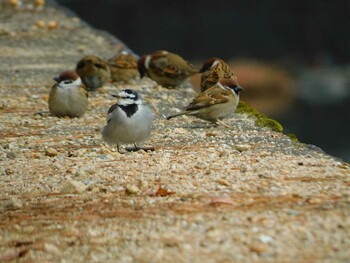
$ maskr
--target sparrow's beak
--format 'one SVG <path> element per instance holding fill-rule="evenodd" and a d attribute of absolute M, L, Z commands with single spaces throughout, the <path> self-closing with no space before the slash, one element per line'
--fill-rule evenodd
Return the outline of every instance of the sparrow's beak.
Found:
<path fill-rule="evenodd" d="M 233 89 L 236 94 L 239 95 L 242 90 L 243 92 L 243 88 L 239 86 L 235 86 L 237 87 L 233 87 L 235 88 Z"/>
<path fill-rule="evenodd" d="M 60 78 L 59 77 L 54 77 L 53 80 L 57 81 L 55 82 L 60 82 Z"/>

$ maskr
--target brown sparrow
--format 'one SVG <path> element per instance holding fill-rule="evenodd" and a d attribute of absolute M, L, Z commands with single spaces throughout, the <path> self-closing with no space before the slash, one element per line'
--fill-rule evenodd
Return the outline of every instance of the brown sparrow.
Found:
<path fill-rule="evenodd" d="M 93 55 L 89 55 L 84 57 L 78 62 L 76 67 L 76 71 L 81 78 L 85 86 L 91 91 L 96 90 L 106 84 L 110 79 L 110 70 L 108 64 L 102 59 L 98 57 Z"/>
<path fill-rule="evenodd" d="M 155 81 L 160 85 L 167 87 L 175 87 L 180 85 L 189 77 L 199 72 L 192 64 L 185 60 L 181 57 L 179 55 L 162 50 L 158 50 L 148 55 L 143 55 L 138 61 L 138 67 L 141 77 L 145 76 L 145 75 Z"/>
<path fill-rule="evenodd" d="M 203 64 L 203 65 L 199 72 L 202 73 L 201 78 L 201 92 L 203 92 L 208 89 L 214 85 L 221 79 L 232 79 L 236 84 L 238 87 L 238 83 L 237 78 L 234 73 L 228 65 L 221 59 L 214 57 L 209 59 Z"/>
<path fill-rule="evenodd" d="M 85 88 L 80 78 L 75 71 L 69 71 L 71 70 L 62 72 L 59 76 L 53 79 L 57 82 L 52 86 L 49 96 L 48 104 L 51 114 L 55 116 L 62 117 L 66 116 L 73 117 L 79 117 L 83 116 L 87 108 L 88 104 L 88 93 Z"/>
<path fill-rule="evenodd" d="M 122 53 L 116 55 L 107 61 L 110 69 L 111 75 L 111 80 L 117 82 L 119 81 L 128 82 L 129 80 L 138 78 L 140 76 L 138 71 L 137 62 L 136 58 L 126 52 L 122 52 Z"/>
<path fill-rule="evenodd" d="M 239 100 L 239 95 L 242 90 L 242 88 L 236 84 L 236 82 L 231 79 L 222 79 L 210 88 L 203 92 L 193 99 L 191 103 L 184 110 L 179 113 L 167 117 L 167 119 L 182 115 L 188 115 L 196 117 L 200 119 L 206 120 L 216 124 L 221 120 L 229 115 L 234 112 L 238 104 Z"/>

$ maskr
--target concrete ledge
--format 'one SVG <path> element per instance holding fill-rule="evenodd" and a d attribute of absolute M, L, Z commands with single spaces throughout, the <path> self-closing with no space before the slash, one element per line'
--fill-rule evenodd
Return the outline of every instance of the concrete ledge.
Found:
<path fill-rule="evenodd" d="M 36 115 L 37 111 L 46 110 L 49 89 L 54 82 L 50 80 L 61 71 L 74 68 L 76 63 L 83 55 L 94 54 L 109 58 L 126 46 L 120 41 L 91 28 L 56 5 L 48 5 L 41 9 L 13 8 L 1 2 L 0 22 L 0 161 L 0 210 L 0 261 L 16 259 L 37 262 L 218 262 L 274 262 L 345 261 L 349 259 L 350 170 L 348 165 L 317 149 L 294 141 L 282 133 L 255 126 L 255 118 L 242 114 L 237 114 L 226 121 L 233 128 L 213 127 L 206 123 L 185 117 L 167 121 L 163 116 L 187 104 L 195 93 L 191 88 L 172 90 L 165 89 L 146 79 L 140 80 L 128 85 L 107 86 L 104 93 L 91 93 L 88 113 L 81 119 L 70 119 Z M 109 95 L 125 87 L 137 89 L 156 114 L 152 139 L 146 144 L 155 146 L 156 151 L 120 154 L 102 142 L 100 134 L 108 108 L 115 100 Z M 49 29 L 50 21 L 56 21 L 57 27 Z"/>

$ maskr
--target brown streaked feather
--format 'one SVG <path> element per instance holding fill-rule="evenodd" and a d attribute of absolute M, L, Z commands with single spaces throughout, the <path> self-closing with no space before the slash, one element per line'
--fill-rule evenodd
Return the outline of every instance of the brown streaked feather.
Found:
<path fill-rule="evenodd" d="M 56 94 L 57 89 L 57 85 L 55 83 L 51 88 L 49 94 L 49 99 L 48 101 L 49 105 L 52 103 L 55 92 Z"/>
<path fill-rule="evenodd" d="M 120 68 L 129 68 L 136 69 L 137 67 L 137 60 L 132 56 L 128 54 L 121 54 L 113 57 L 108 61 L 110 66 L 114 66 Z"/>
<path fill-rule="evenodd" d="M 171 77 L 176 77 L 180 75 L 181 75 L 181 73 L 176 67 L 172 66 L 168 66 L 164 68 L 163 67 L 163 71 L 164 75 Z"/>
<path fill-rule="evenodd" d="M 231 79 L 235 81 L 237 86 L 238 84 L 237 78 L 231 68 L 223 60 L 216 58 L 215 59 L 220 61 L 214 68 L 208 67 L 210 66 L 205 66 L 208 62 L 204 64 L 202 69 L 205 69 L 201 77 L 201 90 L 202 92 L 206 90 L 217 83 L 220 79 Z M 212 64 L 216 61 L 212 58 L 211 60 L 210 58 Z"/>
<path fill-rule="evenodd" d="M 152 60 L 150 64 L 150 68 L 155 71 L 156 74 L 161 75 L 165 75 L 173 78 L 178 77 L 186 77 L 194 74 L 198 72 L 198 70 L 194 68 L 194 66 L 187 61 L 185 60 L 181 57 L 175 54 L 171 53 L 162 53 L 159 51 L 157 51 L 156 56 L 152 53 Z"/>
<path fill-rule="evenodd" d="M 216 85 L 209 89 L 204 92 L 200 94 L 195 98 L 193 100 L 186 108 L 186 110 L 194 110 L 210 106 L 216 104 L 220 104 L 228 102 L 230 95 L 230 91 L 222 89 Z"/>
<path fill-rule="evenodd" d="M 80 93 L 88 98 L 88 92 L 86 86 L 82 84 L 79 88 L 79 91 Z"/>

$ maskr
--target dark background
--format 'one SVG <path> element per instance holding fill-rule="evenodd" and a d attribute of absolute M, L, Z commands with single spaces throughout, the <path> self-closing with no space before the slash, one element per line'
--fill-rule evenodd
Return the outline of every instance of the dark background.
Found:
<path fill-rule="evenodd" d="M 331 154 L 350 162 L 350 23 L 350 0 L 327 0 L 293 1 L 283 0 L 257 1 L 241 0 L 237 1 L 223 0 L 212 1 L 188 0 L 171 1 L 159 0 L 140 1 L 134 0 L 59 0 L 58 2 L 74 11 L 77 15 L 96 28 L 106 30 L 124 42 L 137 54 L 144 54 L 159 49 L 164 49 L 181 55 L 192 62 L 201 64 L 206 58 L 216 56 L 233 63 L 232 67 L 240 80 L 244 78 L 239 61 L 246 60 L 268 67 L 272 65 L 288 73 L 293 83 L 292 91 L 286 93 L 279 100 L 286 100 L 287 110 L 278 108 L 267 110 L 269 102 L 260 103 L 258 109 L 272 116 L 282 123 L 286 133 L 295 133 L 302 142 L 314 144 Z M 254 84 L 247 83 L 248 87 L 253 86 L 246 92 L 255 93 Z M 250 77 L 254 81 L 254 71 Z M 282 83 L 280 85 L 285 87 L 289 86 Z M 270 92 L 267 87 L 265 92 Z M 249 96 L 245 99 L 249 102 Z M 271 97 L 276 95 L 275 91 Z"/>

